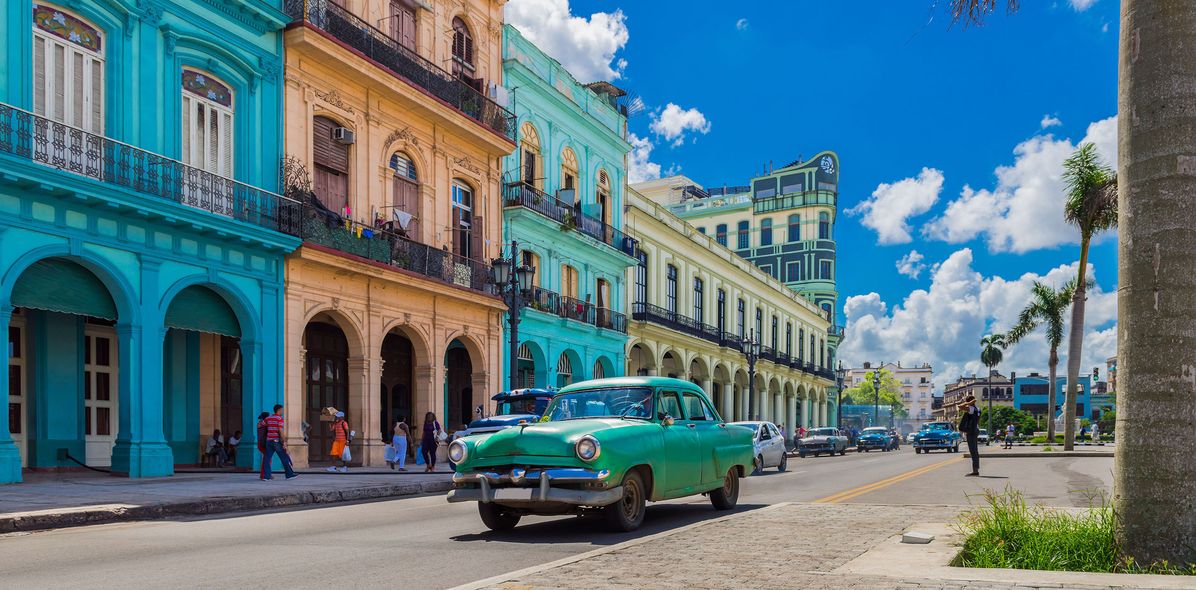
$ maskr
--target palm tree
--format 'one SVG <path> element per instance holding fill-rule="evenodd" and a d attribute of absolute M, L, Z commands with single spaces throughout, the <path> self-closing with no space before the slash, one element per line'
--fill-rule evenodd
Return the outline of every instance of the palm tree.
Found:
<path fill-rule="evenodd" d="M 981 348 L 980 360 L 988 369 L 988 378 L 991 382 L 994 368 L 1003 361 L 1003 350 L 1006 346 L 1005 334 L 995 333 L 983 337 L 980 342 Z M 988 397 L 987 428 L 989 433 L 990 441 L 993 434 L 992 425 L 992 399 L 993 393 L 990 383 Z"/>
<path fill-rule="evenodd" d="M 1071 311 L 1067 373 L 1067 389 L 1064 409 L 1065 431 L 1064 450 L 1073 450 L 1075 430 L 1075 408 L 1078 395 L 1084 325 L 1087 259 L 1091 240 L 1096 234 L 1117 227 L 1117 180 L 1113 170 L 1101 162 L 1093 143 L 1085 143 L 1065 161 L 1063 177 L 1067 190 L 1064 214 L 1067 222 L 1079 228 L 1081 236 L 1080 255 Z"/>
<path fill-rule="evenodd" d="M 1048 366 L 1049 370 L 1047 434 L 1047 440 L 1053 442 L 1055 434 L 1053 414 L 1056 403 L 1056 384 L 1057 366 L 1059 361 L 1058 350 L 1063 338 L 1064 330 L 1064 313 L 1071 301 L 1075 288 L 1074 281 L 1057 290 L 1052 287 L 1036 281 L 1032 287 L 1030 303 L 1021 312 L 1017 323 L 1006 335 L 1006 345 L 1016 344 L 1040 326 L 1044 326 L 1049 350 Z"/>

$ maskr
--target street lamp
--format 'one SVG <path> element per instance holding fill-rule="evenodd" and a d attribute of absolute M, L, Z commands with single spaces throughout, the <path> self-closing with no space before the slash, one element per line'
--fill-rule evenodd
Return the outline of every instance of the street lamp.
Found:
<path fill-rule="evenodd" d="M 839 360 L 836 372 L 838 388 L 837 413 L 837 426 L 841 431 L 843 427 L 842 404 L 843 406 L 843 391 L 846 369 L 843 364 L 842 360 Z"/>
<path fill-rule="evenodd" d="M 755 366 L 761 352 L 761 344 L 756 337 L 754 328 L 750 333 L 749 339 L 744 344 L 744 352 L 748 364 L 749 380 L 748 402 L 749 408 L 749 415 L 752 415 L 752 411 L 756 409 L 754 404 L 755 392 Z M 758 420 L 758 412 L 751 417 Z"/>
<path fill-rule="evenodd" d="M 512 240 L 509 258 L 503 257 L 500 250 L 500 257 L 492 261 L 493 277 L 497 288 L 508 308 L 508 321 L 510 329 L 509 352 L 510 390 L 518 389 L 518 353 L 519 345 L 518 330 L 521 309 L 528 303 L 536 268 L 526 264 L 519 264 L 517 242 Z"/>
<path fill-rule="evenodd" d="M 874 391 L 874 417 L 872 425 L 874 426 L 879 423 L 879 399 L 880 377 L 880 371 L 883 366 L 883 361 L 873 373 L 872 380 Z"/>

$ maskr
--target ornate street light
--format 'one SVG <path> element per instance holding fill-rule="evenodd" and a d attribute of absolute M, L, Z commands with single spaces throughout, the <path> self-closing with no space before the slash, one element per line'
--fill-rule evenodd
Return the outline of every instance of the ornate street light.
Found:
<path fill-rule="evenodd" d="M 509 258 L 500 256 L 492 261 L 493 276 L 497 288 L 508 308 L 508 321 L 510 329 L 509 350 L 509 378 L 511 390 L 518 389 L 518 367 L 519 363 L 518 352 L 519 347 L 518 326 L 520 322 L 521 309 L 526 305 L 532 290 L 535 268 L 525 264 L 520 265 L 518 259 L 518 246 L 516 241 L 512 240 Z"/>
<path fill-rule="evenodd" d="M 756 407 L 754 403 L 755 399 L 755 365 L 761 354 L 761 344 L 757 339 L 754 328 L 750 333 L 749 339 L 744 344 L 744 352 L 748 364 L 749 380 L 748 402 L 749 410 L 749 416 Z M 758 411 L 751 419 L 759 419 Z"/>
<path fill-rule="evenodd" d="M 881 378 L 880 377 L 880 372 L 883 367 L 883 361 L 873 373 L 872 380 L 874 390 L 874 417 L 872 425 L 875 426 L 879 423 L 879 391 Z"/>
<path fill-rule="evenodd" d="M 843 397 L 843 388 L 845 379 L 846 369 L 843 364 L 842 360 L 839 360 L 836 372 L 838 388 L 837 399 L 837 426 L 841 431 L 843 427 L 843 417 L 842 413 Z"/>

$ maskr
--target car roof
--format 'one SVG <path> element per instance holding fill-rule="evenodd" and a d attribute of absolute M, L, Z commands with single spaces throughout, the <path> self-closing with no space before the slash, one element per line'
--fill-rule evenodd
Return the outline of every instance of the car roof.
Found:
<path fill-rule="evenodd" d="M 501 392 L 491 397 L 492 401 L 500 401 L 512 399 L 551 397 L 557 393 L 556 389 L 542 388 L 524 388 L 514 390 Z"/>
<path fill-rule="evenodd" d="M 766 422 L 758 421 L 738 421 L 734 422 L 729 422 L 728 425 L 742 425 L 746 426 L 750 425 L 753 426 L 758 427 Z"/>
<path fill-rule="evenodd" d="M 590 380 L 570 385 L 561 389 L 556 393 L 568 393 L 585 390 L 599 388 L 626 387 L 646 387 L 675 389 L 696 392 L 703 392 L 700 387 L 688 381 L 673 378 L 649 376 L 627 376 L 611 378 Z"/>

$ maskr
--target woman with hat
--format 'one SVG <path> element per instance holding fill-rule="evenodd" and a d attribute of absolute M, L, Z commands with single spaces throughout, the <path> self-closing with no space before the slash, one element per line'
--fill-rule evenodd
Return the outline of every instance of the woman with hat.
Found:
<path fill-rule="evenodd" d="M 333 471 L 348 472 L 348 464 L 351 459 L 351 455 L 347 451 L 346 447 L 350 439 L 351 433 L 343 411 L 335 411 L 335 420 L 332 425 L 333 441 L 332 447 L 330 455 L 334 465 L 329 467 L 327 471 Z M 338 460 L 341 464 L 338 470 L 335 464 Z"/>
<path fill-rule="evenodd" d="M 967 444 L 972 463 L 972 472 L 965 476 L 979 476 L 979 467 L 980 461 L 978 447 L 979 426 L 980 420 L 979 410 L 974 396 L 969 394 L 959 405 L 960 416 L 959 429 L 967 439 Z"/>

